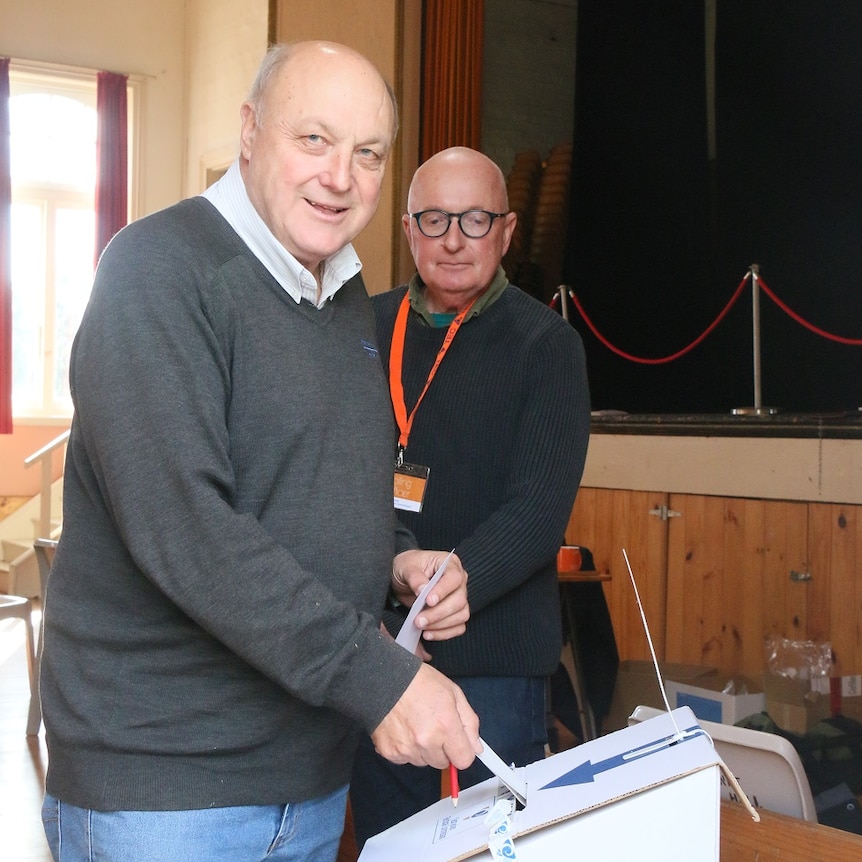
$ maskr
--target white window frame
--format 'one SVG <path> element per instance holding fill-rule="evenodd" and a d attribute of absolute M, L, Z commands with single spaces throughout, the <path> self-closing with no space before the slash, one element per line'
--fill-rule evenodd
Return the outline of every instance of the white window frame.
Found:
<path fill-rule="evenodd" d="M 41 351 L 44 362 L 42 396 L 38 405 L 21 408 L 13 405 L 13 419 L 16 424 L 25 425 L 67 424 L 72 414 L 71 402 L 53 401 L 50 378 L 55 348 L 53 341 L 55 300 L 54 293 L 54 274 L 56 266 L 49 237 L 45 267 L 44 302 Z M 50 92 L 80 100 L 83 92 L 90 91 L 93 102 L 87 102 L 95 108 L 96 70 L 14 59 L 9 62 L 10 96 L 31 92 Z M 143 76 L 130 75 L 127 82 L 128 146 L 128 187 L 129 220 L 138 212 L 141 111 L 143 92 Z M 17 185 L 13 183 L 12 194 L 14 203 L 35 203 L 44 208 L 43 219 L 57 206 L 94 208 L 94 192 L 84 192 L 55 185 Z M 48 217 L 48 230 L 54 222 Z"/>

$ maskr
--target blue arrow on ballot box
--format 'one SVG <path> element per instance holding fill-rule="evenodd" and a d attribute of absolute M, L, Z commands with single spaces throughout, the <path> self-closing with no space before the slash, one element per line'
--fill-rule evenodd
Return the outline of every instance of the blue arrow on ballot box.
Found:
<path fill-rule="evenodd" d="M 670 748 L 696 736 L 707 734 L 697 725 L 686 730 L 655 741 L 627 752 L 622 753 L 594 763 L 588 760 L 543 786 L 540 790 L 591 783 L 599 774 L 616 768 L 630 762 Z"/>

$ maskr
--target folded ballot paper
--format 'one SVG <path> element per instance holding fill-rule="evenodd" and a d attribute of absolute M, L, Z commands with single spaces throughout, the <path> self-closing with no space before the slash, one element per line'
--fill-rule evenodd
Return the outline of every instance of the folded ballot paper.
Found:
<path fill-rule="evenodd" d="M 452 862 L 477 856 L 532 862 L 548 862 L 601 852 L 602 858 L 663 862 L 684 857 L 688 862 L 719 859 L 720 782 L 728 782 L 756 821 L 759 817 L 688 706 L 680 708 L 520 768 L 510 769 L 495 756 L 482 758 L 495 774 L 484 782 L 461 791 L 457 809 L 447 797 L 367 841 L 358 862 Z M 515 797 L 523 795 L 523 805 Z"/>
<path fill-rule="evenodd" d="M 416 651 L 422 631 L 414 625 L 414 621 L 426 604 L 428 595 L 441 578 L 454 552 L 454 548 L 445 558 L 432 577 L 425 585 L 416 598 L 405 621 L 402 625 L 396 638 L 397 643 L 412 653 Z"/>

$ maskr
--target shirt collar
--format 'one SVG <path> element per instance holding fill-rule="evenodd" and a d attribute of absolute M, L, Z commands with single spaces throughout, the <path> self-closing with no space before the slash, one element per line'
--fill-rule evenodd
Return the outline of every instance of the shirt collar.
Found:
<path fill-rule="evenodd" d="M 322 286 L 319 302 L 317 298 L 317 285 L 314 275 L 286 250 L 268 228 L 252 204 L 244 184 L 237 159 L 230 166 L 223 176 L 203 192 L 202 196 L 209 200 L 293 300 L 298 303 L 304 298 L 321 308 L 351 278 L 361 271 L 362 265 L 352 245 L 347 245 L 325 260 L 321 268 Z"/>
<path fill-rule="evenodd" d="M 479 314 L 496 301 L 508 285 L 508 281 L 503 267 L 499 266 L 491 283 L 484 293 L 479 296 L 473 305 L 465 321 Z M 408 285 L 409 300 L 412 308 L 426 324 L 433 327 L 435 323 L 425 301 L 425 284 L 417 272 L 411 279 Z"/>

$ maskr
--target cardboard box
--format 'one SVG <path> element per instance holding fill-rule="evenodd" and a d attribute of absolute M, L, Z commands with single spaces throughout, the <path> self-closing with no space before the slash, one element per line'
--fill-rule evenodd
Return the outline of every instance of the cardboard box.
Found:
<path fill-rule="evenodd" d="M 827 687 L 826 693 L 812 687 L 812 679 L 804 680 L 786 677 L 767 672 L 763 676 L 763 686 L 766 703 L 766 712 L 778 726 L 784 730 L 801 735 L 806 733 L 819 721 L 831 716 L 832 712 L 828 690 L 829 677 L 822 678 Z"/>
<path fill-rule="evenodd" d="M 511 843 L 496 858 L 517 858 L 518 862 L 539 862 L 573 858 L 589 847 L 606 859 L 635 859 L 639 862 L 662 862 L 679 857 L 672 848 L 683 849 L 686 862 L 716 862 L 719 858 L 719 783 L 722 776 L 736 787 L 755 821 L 759 817 L 688 708 L 682 708 L 613 733 L 516 770 L 527 785 L 527 803 L 521 810 L 510 810 L 511 793 L 495 777 L 462 791 L 457 809 L 446 798 L 367 841 L 358 862 L 403 862 L 410 859 L 426 862 L 455 862 L 489 852 L 491 844 L 501 839 Z M 487 816 L 498 802 L 509 812 L 502 835 L 494 832 Z"/>
<path fill-rule="evenodd" d="M 610 710 L 603 724 L 603 729 L 605 733 L 621 729 L 627 726 L 628 718 L 637 706 L 643 705 L 665 710 L 665 706 L 657 680 L 654 666 L 651 661 L 625 660 L 620 663 L 616 679 Z M 659 665 L 665 682 L 670 678 L 683 683 L 699 682 L 705 677 L 718 675 L 718 669 L 714 667 L 665 662 Z"/>
<path fill-rule="evenodd" d="M 670 679 L 664 680 L 671 709 L 682 706 L 689 706 L 698 719 L 717 723 L 734 724 L 751 715 L 763 712 L 765 708 L 765 695 L 760 684 L 748 678 L 741 676 L 734 677 L 733 682 L 736 689 L 744 688 L 746 694 L 728 694 L 723 691 L 730 681 L 727 677 L 715 675 L 700 679 L 697 684 L 685 683 Z"/>

